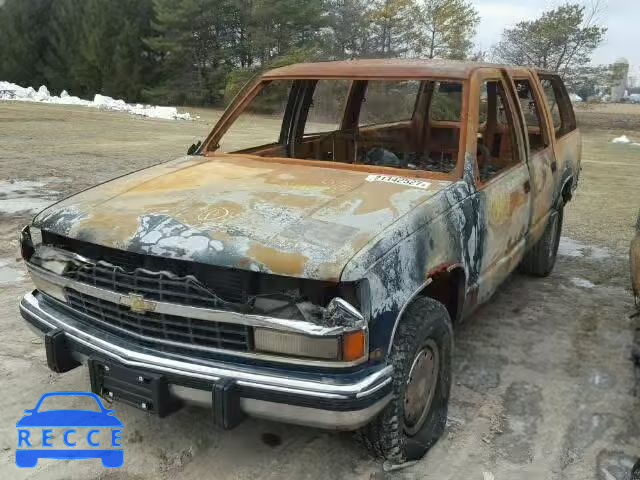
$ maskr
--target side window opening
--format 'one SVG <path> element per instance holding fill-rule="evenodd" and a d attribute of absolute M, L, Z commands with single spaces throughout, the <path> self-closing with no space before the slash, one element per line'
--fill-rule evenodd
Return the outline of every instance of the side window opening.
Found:
<path fill-rule="evenodd" d="M 462 86 L 460 83 L 448 82 L 435 82 L 430 107 L 430 116 L 432 121 L 461 122 L 462 97 Z"/>
<path fill-rule="evenodd" d="M 304 135 L 329 132 L 339 130 L 351 84 L 350 80 L 318 80 L 315 85 L 304 128 Z"/>
<path fill-rule="evenodd" d="M 535 94 L 534 93 L 529 79 L 516 79 L 514 81 L 518 97 L 525 120 L 529 140 L 530 150 L 533 152 L 541 150 L 548 146 L 544 135 L 543 127 L 544 125 L 540 108 Z"/>
<path fill-rule="evenodd" d="M 557 133 L 560 129 L 561 131 L 562 123 L 558 103 L 556 100 L 556 98 L 551 81 L 546 79 L 542 80 L 543 91 L 544 91 L 547 103 L 551 112 L 554 129 Z"/>
<path fill-rule="evenodd" d="M 227 152 L 235 152 L 260 146 L 276 144 L 280 152 L 280 139 L 283 121 L 288 103 L 291 96 L 292 81 L 272 81 L 264 86 L 233 123 L 221 139 L 218 151 Z"/>
<path fill-rule="evenodd" d="M 442 173 L 451 173 L 455 168 L 458 161 L 461 100 L 463 87 L 461 82 L 441 82 L 410 80 L 401 81 L 369 81 L 360 111 L 357 144 L 356 162 L 376 166 L 386 166 Z M 417 112 L 416 108 L 427 108 L 419 102 L 421 93 L 432 90 L 430 109 L 437 118 L 445 118 L 456 125 L 441 125 L 436 128 L 430 125 L 433 115 L 423 111 Z M 419 124 L 410 121 L 417 118 L 423 118 L 426 124 L 423 132 L 417 128 Z"/>
<path fill-rule="evenodd" d="M 546 100 L 551 111 L 556 139 L 576 129 L 576 123 L 572 105 L 562 81 L 559 77 L 552 75 L 541 75 L 541 81 Z"/>
<path fill-rule="evenodd" d="M 481 181 L 485 182 L 507 169 L 520 163 L 519 152 L 516 134 L 516 127 L 514 121 L 514 115 L 509 106 L 504 85 L 498 80 L 484 81 L 480 91 L 480 103 L 477 139 L 477 155 L 479 172 Z"/>
<path fill-rule="evenodd" d="M 402 81 L 369 81 L 366 90 L 362 103 L 359 116 L 359 126 L 362 127 L 406 121 L 411 120 L 414 114 L 420 86 L 420 82 L 416 80 L 404 80 Z"/>

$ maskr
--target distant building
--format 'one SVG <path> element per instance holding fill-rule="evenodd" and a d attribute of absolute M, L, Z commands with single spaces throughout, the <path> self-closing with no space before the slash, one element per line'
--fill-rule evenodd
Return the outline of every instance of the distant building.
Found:
<path fill-rule="evenodd" d="M 620 102 L 626 94 L 629 69 L 629 63 L 627 59 L 623 58 L 618 58 L 613 64 L 613 71 L 615 78 L 614 83 L 611 87 L 610 97 L 609 101 L 614 102 Z"/>

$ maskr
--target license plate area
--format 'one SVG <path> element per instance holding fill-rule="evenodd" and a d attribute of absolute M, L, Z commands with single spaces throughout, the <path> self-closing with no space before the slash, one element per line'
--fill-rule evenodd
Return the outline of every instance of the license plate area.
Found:
<path fill-rule="evenodd" d="M 173 412 L 181 407 L 181 402 L 170 394 L 168 383 L 164 375 L 129 368 L 118 364 L 103 362 L 91 358 L 88 364 L 92 391 L 108 401 L 115 401 L 122 402 L 156 415 L 163 417 Z"/>

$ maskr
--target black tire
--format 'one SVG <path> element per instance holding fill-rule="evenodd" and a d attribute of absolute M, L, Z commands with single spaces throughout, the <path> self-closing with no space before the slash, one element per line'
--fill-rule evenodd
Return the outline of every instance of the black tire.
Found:
<path fill-rule="evenodd" d="M 546 277 L 552 272 L 556 261 L 557 254 L 563 223 L 563 207 L 561 204 L 558 209 L 554 209 L 550 214 L 546 228 L 542 236 L 538 241 L 525 255 L 520 265 L 519 270 L 524 273 L 535 276 Z"/>
<path fill-rule="evenodd" d="M 397 328 L 389 358 L 393 366 L 393 398 L 377 418 L 361 430 L 360 436 L 367 447 L 373 454 L 397 464 L 421 458 L 440 437 L 444 431 L 447 419 L 448 404 L 451 384 L 451 360 L 453 344 L 453 333 L 448 312 L 442 304 L 430 298 L 421 297 L 415 300 L 407 309 Z M 420 354 L 426 355 L 425 351 L 434 353 L 435 372 L 436 380 L 432 390 L 427 389 L 428 395 L 423 395 L 431 398 L 420 411 L 424 412 L 414 424 L 410 425 L 406 417 L 405 406 L 408 401 L 405 395 L 407 391 L 409 375 Z M 420 391 L 420 383 L 412 387 L 412 392 Z"/>

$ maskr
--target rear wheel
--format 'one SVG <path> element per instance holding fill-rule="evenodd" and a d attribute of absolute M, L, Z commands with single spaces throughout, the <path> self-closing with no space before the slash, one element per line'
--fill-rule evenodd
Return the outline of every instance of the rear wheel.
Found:
<path fill-rule="evenodd" d="M 390 361 L 393 365 L 393 399 L 375 420 L 361 430 L 361 436 L 368 448 L 376 455 L 395 463 L 400 463 L 421 458 L 440 437 L 446 425 L 448 404 L 451 381 L 451 360 L 453 339 L 450 319 L 446 308 L 440 303 L 430 298 L 418 298 L 408 307 L 398 327 L 390 353 Z"/>
<path fill-rule="evenodd" d="M 524 273 L 537 276 L 544 277 L 549 275 L 553 269 L 556 261 L 557 254 L 563 223 L 563 207 L 561 204 L 558 209 L 551 212 L 544 232 L 542 236 L 538 241 L 525 255 L 520 265 L 519 269 Z"/>

